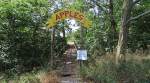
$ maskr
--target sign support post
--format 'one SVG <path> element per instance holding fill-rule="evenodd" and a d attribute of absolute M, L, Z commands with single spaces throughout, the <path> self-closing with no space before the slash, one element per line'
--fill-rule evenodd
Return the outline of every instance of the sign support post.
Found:
<path fill-rule="evenodd" d="M 81 67 L 82 67 L 85 60 L 87 60 L 87 50 L 85 50 L 84 43 L 84 28 L 80 28 L 80 45 L 77 51 L 77 59 L 81 69 Z"/>
<path fill-rule="evenodd" d="M 51 50 L 50 63 L 51 69 L 53 69 L 53 61 L 54 57 L 53 56 L 55 55 L 54 48 L 54 44 L 55 40 L 54 42 L 55 38 L 55 28 L 53 28 L 51 32 Z"/>
<path fill-rule="evenodd" d="M 83 28 L 80 28 L 81 32 L 80 30 L 80 46 L 81 44 L 80 50 L 83 50 L 84 48 L 84 32 Z M 80 62 L 80 67 L 82 67 L 83 63 L 83 61 L 81 59 L 80 61 L 79 64 Z"/>

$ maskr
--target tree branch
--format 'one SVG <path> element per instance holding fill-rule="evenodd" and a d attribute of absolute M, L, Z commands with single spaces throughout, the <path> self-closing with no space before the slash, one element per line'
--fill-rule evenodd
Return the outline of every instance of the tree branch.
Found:
<path fill-rule="evenodd" d="M 126 24 L 127 24 L 131 21 L 135 20 L 144 16 L 150 14 L 150 10 L 147 11 L 137 16 L 133 17 L 132 17 L 128 20 Z"/>
<path fill-rule="evenodd" d="M 105 11 L 105 10 L 100 4 L 96 3 L 97 6 L 103 10 L 101 11 Z"/>
<path fill-rule="evenodd" d="M 142 0 L 135 0 L 132 5 L 134 5 Z"/>
<path fill-rule="evenodd" d="M 102 11 L 105 11 L 105 9 L 97 2 L 93 0 L 91 0 L 94 4 L 95 2 L 95 5 L 99 7 Z"/>

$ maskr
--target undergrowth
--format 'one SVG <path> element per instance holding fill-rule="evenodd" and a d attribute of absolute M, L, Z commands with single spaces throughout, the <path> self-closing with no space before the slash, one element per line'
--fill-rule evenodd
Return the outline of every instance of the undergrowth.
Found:
<path fill-rule="evenodd" d="M 125 62 L 121 62 L 120 65 L 115 65 L 115 64 L 112 60 L 106 59 L 98 59 L 100 60 L 96 60 L 94 64 L 92 63 L 90 63 L 87 65 L 82 66 L 81 70 L 80 68 L 80 73 L 83 78 L 93 81 L 95 83 L 150 83 L 150 61 L 149 59 L 140 61 L 136 60 L 133 60 L 131 59 Z"/>
<path fill-rule="evenodd" d="M 0 83 L 59 83 L 59 77 L 56 72 L 51 72 L 45 71 L 41 70 L 43 71 L 39 71 L 33 72 L 35 71 L 31 72 L 25 73 L 18 76 L 18 75 L 11 77 L 7 77 L 7 76 L 0 79 Z M 5 76 L 4 74 L 3 76 Z"/>

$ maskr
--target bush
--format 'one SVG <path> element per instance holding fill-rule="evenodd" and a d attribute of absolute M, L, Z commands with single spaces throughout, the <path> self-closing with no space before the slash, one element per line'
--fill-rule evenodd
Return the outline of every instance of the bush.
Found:
<path fill-rule="evenodd" d="M 39 72 L 35 71 L 23 74 L 19 76 L 15 76 L 11 78 L 9 77 L 10 78 L 5 77 L 1 79 L 0 77 L 0 83 L 59 83 L 59 75 L 58 77 L 57 73 L 53 72 L 49 72 L 44 70 L 40 71 L 37 71 Z"/>
<path fill-rule="evenodd" d="M 109 60 L 105 61 L 107 60 L 103 60 L 101 61 L 97 61 L 95 66 L 94 66 L 91 64 L 90 64 L 87 66 L 83 66 L 80 71 L 81 75 L 86 79 L 90 79 L 91 80 L 95 82 L 93 83 L 119 83 L 117 82 L 122 83 L 149 83 L 150 81 L 150 60 L 145 60 L 141 62 L 135 61 L 137 60 L 132 60 L 132 61 L 130 60 L 126 62 L 121 62 L 121 64 L 117 66 L 115 64 L 114 65 L 112 61 Z"/>
<path fill-rule="evenodd" d="M 118 74 L 120 78 L 118 79 L 122 79 L 122 81 L 130 82 L 137 83 L 144 83 L 150 81 L 148 78 L 150 75 L 150 74 L 148 75 L 149 70 L 150 68 L 149 63 L 142 62 L 132 61 L 126 61 L 128 62 L 124 62 L 120 64 L 117 70 Z"/>
<path fill-rule="evenodd" d="M 81 72 L 80 72 L 83 77 L 87 79 L 89 79 L 93 81 L 95 82 L 93 83 L 116 83 L 117 81 L 117 77 L 116 68 L 113 63 L 112 63 L 108 61 L 109 62 L 102 62 L 104 61 L 100 62 L 97 64 L 95 65 L 97 66 L 92 66 L 92 64 L 91 64 L 88 66 L 84 66 L 81 68 Z"/>
<path fill-rule="evenodd" d="M 0 80 L 0 83 L 40 83 L 39 79 L 38 78 L 35 74 L 31 73 L 32 74 L 27 73 L 26 74 L 19 76 L 15 76 L 12 78 L 4 78 Z"/>

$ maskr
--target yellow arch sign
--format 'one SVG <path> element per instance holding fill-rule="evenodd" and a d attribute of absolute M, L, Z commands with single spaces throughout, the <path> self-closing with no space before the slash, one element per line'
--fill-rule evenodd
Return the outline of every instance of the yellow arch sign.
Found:
<path fill-rule="evenodd" d="M 68 10 L 62 10 L 60 11 L 59 11 L 53 14 L 51 18 L 52 19 L 49 19 L 47 23 L 48 27 L 49 28 L 50 28 L 56 25 L 58 21 L 59 21 L 69 18 L 73 18 L 78 21 L 82 23 L 84 27 L 88 27 L 87 28 L 91 26 L 92 24 L 92 22 L 86 18 L 84 14 L 78 11 Z"/>

